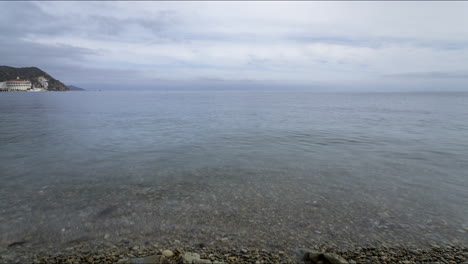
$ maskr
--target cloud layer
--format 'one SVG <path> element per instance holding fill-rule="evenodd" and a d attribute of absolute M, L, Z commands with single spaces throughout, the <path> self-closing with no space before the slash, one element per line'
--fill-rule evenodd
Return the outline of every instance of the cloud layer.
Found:
<path fill-rule="evenodd" d="M 105 85 L 138 83 L 149 86 L 161 80 L 191 82 L 211 80 L 269 82 L 307 84 L 383 84 L 392 81 L 410 82 L 426 85 L 435 79 L 443 80 L 453 86 L 465 88 L 468 81 L 468 37 L 466 30 L 468 23 L 468 2 L 223 2 L 0 2 L 0 33 L 8 38 L 0 38 L 0 52 L 1 64 L 15 66 L 38 66 L 53 74 L 60 74 L 60 80 L 79 85 Z"/>

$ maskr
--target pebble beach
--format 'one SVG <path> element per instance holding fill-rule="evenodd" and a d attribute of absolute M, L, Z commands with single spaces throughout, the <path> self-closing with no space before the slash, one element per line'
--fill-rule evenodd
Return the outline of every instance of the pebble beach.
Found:
<path fill-rule="evenodd" d="M 254 248 L 209 248 L 202 244 L 191 247 L 177 247 L 172 250 L 162 248 L 158 245 L 134 245 L 124 240 L 121 244 L 105 248 L 90 248 L 85 245 L 67 248 L 63 251 L 52 254 L 37 254 L 33 256 L 21 250 L 21 245 L 10 245 L 18 256 L 25 253 L 22 257 L 12 258 L 1 258 L 0 263 L 49 263 L 53 264 L 60 263 L 113 263 L 146 264 L 212 264 L 235 263 L 245 263 L 258 264 L 271 263 L 326 264 L 377 264 L 398 263 L 405 264 L 420 263 L 443 264 L 466 264 L 468 260 L 468 249 L 457 247 L 435 247 L 427 249 L 367 248 L 358 247 L 350 250 L 342 250 L 335 248 L 317 247 L 313 249 L 303 248 L 279 250 L 270 250 Z"/>

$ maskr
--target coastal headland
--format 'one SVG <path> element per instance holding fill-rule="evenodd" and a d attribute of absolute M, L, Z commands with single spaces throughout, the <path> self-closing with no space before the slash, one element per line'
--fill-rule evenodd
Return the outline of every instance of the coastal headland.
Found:
<path fill-rule="evenodd" d="M 67 86 L 44 71 L 36 67 L 30 67 L 18 68 L 7 66 L 0 66 L 0 90 L 9 91 L 8 82 L 13 82 L 17 80 L 25 81 L 26 82 L 30 82 L 29 89 L 38 88 L 48 91 L 68 91 L 70 90 Z"/>

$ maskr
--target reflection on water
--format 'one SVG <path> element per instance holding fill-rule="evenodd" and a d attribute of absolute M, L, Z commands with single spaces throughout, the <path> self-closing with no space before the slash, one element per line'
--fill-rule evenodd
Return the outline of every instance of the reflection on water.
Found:
<path fill-rule="evenodd" d="M 411 245 L 448 244 L 468 245 L 468 93 L 407 94 L 403 93 L 318 93 L 299 91 L 186 91 L 160 92 L 133 92 L 5 93 L 0 95 L 0 178 L 0 243 L 3 248 L 14 241 L 26 241 L 29 248 L 61 247 L 81 241 L 96 243 L 125 239 L 173 244 L 176 240 L 186 244 L 239 245 L 272 248 L 291 248 L 316 244 L 326 244 L 344 247 L 360 245 Z"/>

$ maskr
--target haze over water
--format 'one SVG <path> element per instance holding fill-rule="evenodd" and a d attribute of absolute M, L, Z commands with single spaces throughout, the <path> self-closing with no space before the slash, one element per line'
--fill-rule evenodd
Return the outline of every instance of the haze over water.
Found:
<path fill-rule="evenodd" d="M 320 93 L 300 90 L 288 91 L 275 90 L 227 91 L 173 91 L 33 93 L 3 93 L 0 97 L 0 243 L 2 248 L 15 241 L 27 241 L 25 247 L 40 249 L 60 247 L 80 242 L 101 243 L 126 240 L 178 244 L 244 245 L 271 248 L 292 248 L 322 244 L 346 247 L 359 245 L 428 246 L 432 244 L 468 245 L 468 93 Z"/>

